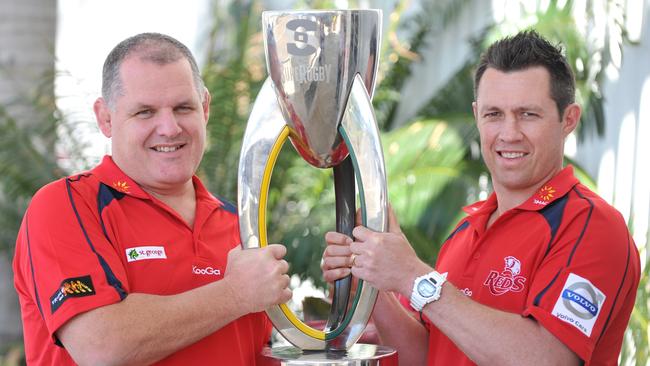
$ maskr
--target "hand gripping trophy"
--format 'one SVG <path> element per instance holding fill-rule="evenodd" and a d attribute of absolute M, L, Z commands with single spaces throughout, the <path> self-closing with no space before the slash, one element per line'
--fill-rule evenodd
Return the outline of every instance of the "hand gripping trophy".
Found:
<path fill-rule="evenodd" d="M 266 206 L 272 171 L 279 152 L 288 137 L 300 156 L 317 168 L 333 168 L 336 197 L 336 230 L 351 237 L 355 219 L 355 181 L 358 192 L 363 224 L 376 231 L 385 231 L 387 226 L 387 194 L 384 161 L 376 122 L 371 102 L 377 70 L 381 30 L 381 10 L 334 10 L 330 11 L 286 12 L 263 12 L 263 32 L 269 76 L 258 95 L 246 128 L 240 157 L 238 177 L 238 202 L 241 238 L 244 249 L 268 246 L 266 230 Z M 284 304 L 267 309 L 267 313 L 277 330 L 303 354 L 301 350 L 318 352 L 305 352 L 295 364 L 322 364 L 319 359 L 332 361 L 332 350 L 342 350 L 341 365 L 358 364 L 358 359 L 350 351 L 365 329 L 377 296 L 377 290 L 360 280 L 350 302 L 351 279 L 349 275 L 335 283 L 330 314 L 324 330 L 315 329 L 305 324 Z M 373 350 L 360 356 L 364 365 L 378 365 L 383 356 L 395 354 L 392 350 L 374 346 Z M 357 362 L 345 363 L 348 358 Z"/>

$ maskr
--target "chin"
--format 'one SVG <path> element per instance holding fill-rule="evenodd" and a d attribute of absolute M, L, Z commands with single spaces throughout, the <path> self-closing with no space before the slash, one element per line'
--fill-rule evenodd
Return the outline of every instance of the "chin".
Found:
<path fill-rule="evenodd" d="M 191 172 L 185 172 L 181 173 L 162 174 L 155 178 L 157 181 L 166 185 L 173 185 L 184 184 L 191 180 L 193 175 Z"/>

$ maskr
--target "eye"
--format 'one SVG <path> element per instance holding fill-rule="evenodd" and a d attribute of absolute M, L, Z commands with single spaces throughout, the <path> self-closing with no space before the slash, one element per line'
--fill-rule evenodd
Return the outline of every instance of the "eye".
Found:
<path fill-rule="evenodd" d="M 538 118 L 539 116 L 540 115 L 534 112 L 529 111 L 525 111 L 523 112 L 522 113 L 522 117 L 529 119 L 534 118 Z"/>
<path fill-rule="evenodd" d="M 175 111 L 179 113 L 189 113 L 195 110 L 194 109 L 192 106 L 188 105 L 182 105 L 175 108 Z"/>
<path fill-rule="evenodd" d="M 139 118 L 145 119 L 149 118 L 153 116 L 153 111 L 150 109 L 144 109 L 135 113 L 134 116 L 138 117 Z"/>
<path fill-rule="evenodd" d="M 484 113 L 483 118 L 490 119 L 495 119 L 501 116 L 501 113 L 498 111 L 492 111 Z"/>

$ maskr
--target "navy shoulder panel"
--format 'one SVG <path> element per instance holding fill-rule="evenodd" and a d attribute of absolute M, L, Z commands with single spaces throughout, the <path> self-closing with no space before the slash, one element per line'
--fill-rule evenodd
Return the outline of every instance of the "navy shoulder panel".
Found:
<path fill-rule="evenodd" d="M 111 201 L 115 199 L 118 200 L 122 199 L 126 194 L 118 191 L 108 186 L 103 183 L 100 183 L 97 198 L 98 209 L 100 217 L 103 210 L 106 207 L 111 203 Z"/>
<path fill-rule="evenodd" d="M 569 195 L 568 193 L 560 198 L 552 202 L 538 212 L 542 215 L 549 225 L 551 235 L 550 237 L 545 256 L 549 251 L 552 243 L 561 223 L 562 219 L 568 200 Z"/>
<path fill-rule="evenodd" d="M 459 232 L 465 229 L 469 226 L 469 222 L 470 221 L 466 220 L 461 224 L 447 237 L 443 243 L 443 244 L 447 242 L 448 241 Z"/>
<path fill-rule="evenodd" d="M 578 237 L 575 242 L 567 260 L 565 267 L 559 268 L 557 272 L 546 287 L 541 290 L 535 297 L 533 303 L 535 306 L 539 306 L 541 300 L 551 286 L 554 284 L 562 270 L 570 265 L 574 254 L 581 243 L 584 234 L 590 222 L 594 207 L 593 202 L 588 198 L 579 192 L 575 187 L 571 190 L 576 193 L 580 199 L 585 200 L 589 208 L 586 220 Z M 568 193 L 563 197 L 557 201 L 565 201 L 561 205 L 560 215 L 558 223 L 556 224 L 559 228 L 559 221 L 561 221 L 561 216 L 568 200 Z M 558 220 L 556 212 L 553 216 L 549 213 L 549 217 L 554 217 L 554 220 Z M 546 207 L 542 210 L 548 209 L 552 211 L 555 210 L 547 207 Z M 553 238 L 549 242 L 549 249 L 552 240 Z M 552 231 L 552 236 L 556 233 Z M 553 230 L 553 225 L 551 225 L 552 230 Z M 548 248 L 545 257 L 548 253 Z M 555 228 L 556 232 L 557 228 Z"/>
<path fill-rule="evenodd" d="M 66 181 L 66 188 L 69 200 L 79 226 L 85 238 L 90 250 L 97 256 L 98 261 L 105 273 L 107 281 L 117 292 L 122 301 L 127 295 L 121 282 L 114 273 L 104 258 L 97 252 L 93 243 L 85 227 L 85 225 L 77 208 L 72 192 L 71 183 L 75 181 L 68 178 Z M 104 226 L 102 221 L 102 227 L 104 231 L 105 236 L 106 234 Z"/>
<path fill-rule="evenodd" d="M 228 212 L 237 215 L 237 209 L 236 205 L 222 197 L 217 195 L 213 195 L 222 203 L 222 208 Z"/>

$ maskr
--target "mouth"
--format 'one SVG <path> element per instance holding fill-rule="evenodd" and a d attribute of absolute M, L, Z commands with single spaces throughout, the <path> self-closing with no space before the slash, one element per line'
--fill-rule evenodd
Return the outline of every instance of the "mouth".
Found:
<path fill-rule="evenodd" d="M 150 148 L 151 149 L 157 152 L 164 153 L 172 153 L 179 150 L 183 148 L 186 144 L 178 144 L 174 145 L 157 145 Z"/>
<path fill-rule="evenodd" d="M 521 158 L 528 155 L 528 153 L 512 151 L 497 151 L 498 155 L 503 158 L 506 159 L 516 159 Z"/>

